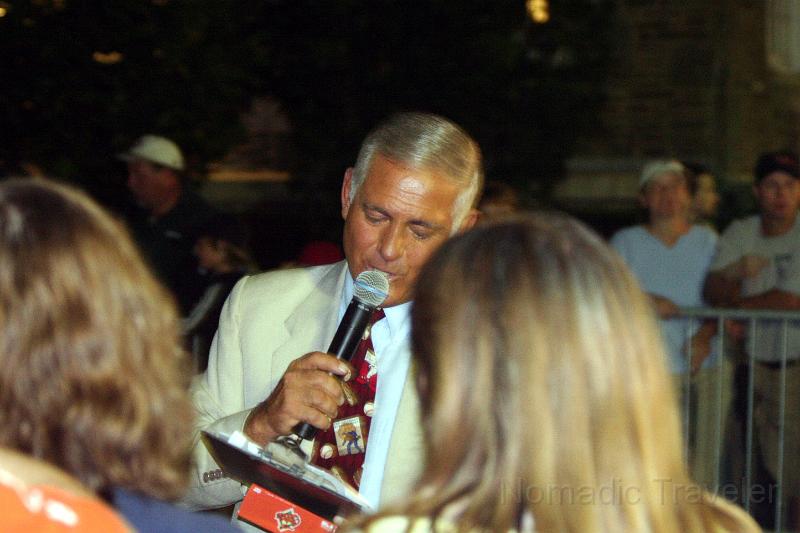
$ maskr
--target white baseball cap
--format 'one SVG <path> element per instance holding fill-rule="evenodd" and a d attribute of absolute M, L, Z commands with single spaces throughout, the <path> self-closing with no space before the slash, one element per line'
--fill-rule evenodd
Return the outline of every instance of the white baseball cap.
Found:
<path fill-rule="evenodd" d="M 685 168 L 678 160 L 654 160 L 647 163 L 642 170 L 640 175 L 639 186 L 641 190 L 652 180 L 665 174 L 675 174 L 679 176 L 685 175 Z"/>
<path fill-rule="evenodd" d="M 128 162 L 136 159 L 140 159 L 177 170 L 184 170 L 184 160 L 180 149 L 174 142 L 164 137 L 153 135 L 144 135 L 126 152 L 118 155 L 121 160 Z"/>

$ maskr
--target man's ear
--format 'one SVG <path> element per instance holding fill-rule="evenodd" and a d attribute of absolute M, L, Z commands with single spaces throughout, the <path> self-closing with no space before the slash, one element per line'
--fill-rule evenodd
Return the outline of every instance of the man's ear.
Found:
<path fill-rule="evenodd" d="M 480 212 L 476 209 L 471 209 L 460 226 L 458 231 L 459 233 L 464 232 L 468 230 L 474 226 L 477 222 L 480 216 Z"/>
<path fill-rule="evenodd" d="M 348 167 L 345 172 L 341 192 L 341 203 L 342 209 L 341 211 L 343 219 L 346 219 L 349 211 L 351 202 L 350 199 L 350 192 L 352 184 L 353 167 Z"/>
<path fill-rule="evenodd" d="M 637 195 L 638 201 L 641 207 L 647 209 L 648 207 L 646 198 L 643 192 L 641 192 Z"/>

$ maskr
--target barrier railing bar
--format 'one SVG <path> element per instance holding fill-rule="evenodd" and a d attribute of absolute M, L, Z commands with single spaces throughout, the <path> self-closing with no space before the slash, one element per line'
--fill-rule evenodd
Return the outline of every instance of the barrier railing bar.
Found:
<path fill-rule="evenodd" d="M 775 523 L 778 533 L 783 532 L 782 517 L 782 506 L 783 464 L 784 460 L 785 416 L 786 384 L 787 350 L 788 352 L 788 321 L 784 320 L 781 324 L 781 366 L 779 392 L 779 414 L 777 472 L 777 486 L 776 491 L 777 495 L 775 505 Z"/>
<path fill-rule="evenodd" d="M 727 414 L 723 412 L 723 385 L 725 368 L 724 361 L 724 339 L 725 335 L 720 333 L 724 331 L 724 321 L 722 317 L 718 317 L 717 322 L 716 351 L 719 363 L 717 367 L 716 393 L 717 405 L 717 411 L 715 420 L 716 424 L 716 442 L 714 458 L 714 490 L 717 491 L 721 485 L 720 475 L 722 456 L 722 444 L 724 439 L 723 428 L 723 421 Z"/>
<path fill-rule="evenodd" d="M 748 338 L 747 347 L 747 363 L 749 367 L 747 382 L 744 489 L 742 505 L 747 512 L 751 512 L 751 493 L 753 489 L 754 469 L 754 403 L 756 368 L 756 346 L 759 320 L 781 321 L 780 338 L 780 366 L 778 415 L 779 419 L 777 451 L 776 493 L 774 517 L 774 531 L 783 532 L 783 486 L 784 470 L 787 378 L 787 361 L 789 345 L 789 324 L 800 325 L 800 311 L 754 310 L 699 307 L 680 308 L 680 318 L 688 318 L 687 339 L 696 321 L 702 323 L 703 319 L 716 319 L 718 333 L 715 340 L 716 354 L 718 361 L 715 388 L 716 404 L 715 427 L 716 439 L 713 456 L 714 473 L 713 478 L 714 490 L 718 490 L 721 482 L 721 469 L 723 456 L 724 428 L 726 414 L 723 410 L 725 375 L 724 353 L 726 345 L 724 332 L 726 320 L 737 320 L 747 323 Z M 684 433 L 686 437 L 684 445 L 686 457 L 689 458 L 689 433 L 691 429 L 691 400 L 690 395 L 691 373 L 687 372 L 685 385 L 687 392 L 682 399 Z M 688 342 L 686 358 L 690 364 L 692 356 L 692 345 Z"/>

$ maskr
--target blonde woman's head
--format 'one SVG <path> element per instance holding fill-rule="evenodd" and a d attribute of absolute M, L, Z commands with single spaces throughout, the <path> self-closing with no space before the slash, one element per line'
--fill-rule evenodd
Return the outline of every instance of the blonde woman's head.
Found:
<path fill-rule="evenodd" d="M 427 467 L 407 513 L 425 515 L 452 512 L 455 504 L 457 523 L 464 530 L 474 528 L 501 531 L 516 527 L 526 512 L 535 517 L 537 531 L 676 531 L 686 497 L 670 498 L 669 487 L 691 487 L 682 460 L 676 404 L 651 306 L 621 259 L 600 238 L 577 221 L 554 212 L 520 216 L 472 230 L 447 242 L 426 266 L 417 286 L 413 315 L 413 344 L 427 448 Z M 697 489 L 698 501 L 707 498 Z"/>

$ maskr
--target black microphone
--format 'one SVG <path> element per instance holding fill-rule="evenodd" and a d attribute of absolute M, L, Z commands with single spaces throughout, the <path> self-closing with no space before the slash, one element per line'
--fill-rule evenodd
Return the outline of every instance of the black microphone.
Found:
<path fill-rule="evenodd" d="M 375 270 L 361 272 L 357 277 L 354 284 L 354 295 L 347 308 L 327 351 L 338 358 L 349 362 L 354 355 L 369 323 L 370 318 L 377 307 L 381 305 L 388 297 L 389 283 L 387 275 L 383 272 Z M 305 440 L 311 440 L 315 435 L 318 429 L 307 423 L 298 423 L 293 429 L 294 434 Z"/>

